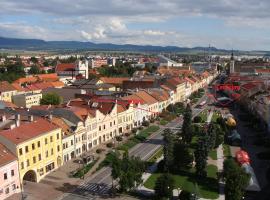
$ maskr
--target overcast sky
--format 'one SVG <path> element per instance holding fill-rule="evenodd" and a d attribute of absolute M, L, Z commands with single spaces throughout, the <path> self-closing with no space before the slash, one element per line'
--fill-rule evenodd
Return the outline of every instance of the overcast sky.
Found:
<path fill-rule="evenodd" d="M 45 0 L 41 1 L 37 0 L 0 0 L 0 36 L 8 37 L 27 38 L 34 38 L 48 40 L 65 40 L 88 41 L 99 43 L 134 44 L 141 44 L 160 45 L 164 46 L 171 45 L 192 47 L 197 46 L 208 46 L 209 44 L 218 48 L 249 50 L 270 50 L 270 0 L 110 0 Z"/>

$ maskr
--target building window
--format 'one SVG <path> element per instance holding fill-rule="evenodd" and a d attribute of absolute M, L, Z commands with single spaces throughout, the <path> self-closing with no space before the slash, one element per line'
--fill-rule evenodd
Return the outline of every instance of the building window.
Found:
<path fill-rule="evenodd" d="M 32 146 L 32 150 L 36 149 L 35 148 L 35 144 L 33 142 Z"/>
<path fill-rule="evenodd" d="M 50 136 L 50 142 L 53 142 L 53 136 Z"/>
<path fill-rule="evenodd" d="M 19 150 L 19 155 L 22 155 L 23 154 L 22 149 L 21 147 Z"/>
<path fill-rule="evenodd" d="M 107 126 L 103 125 L 103 129 L 106 129 L 106 127 Z"/>
<path fill-rule="evenodd" d="M 23 171 L 24 167 L 24 162 L 21 162 L 21 168 Z"/>
<path fill-rule="evenodd" d="M 28 153 L 28 146 L 25 146 L 25 152 Z"/>
<path fill-rule="evenodd" d="M 13 190 L 16 190 L 16 184 L 13 184 L 12 187 Z"/>
<path fill-rule="evenodd" d="M 46 173 L 47 173 L 54 169 L 54 163 L 52 163 L 46 166 Z"/>
<path fill-rule="evenodd" d="M 51 155 L 53 155 L 53 149 L 51 149 Z"/>
<path fill-rule="evenodd" d="M 38 156 L 39 158 L 39 162 L 41 159 L 41 154 L 39 154 Z"/>
<path fill-rule="evenodd" d="M 59 138 L 59 133 L 57 133 L 57 141 Z"/>
<path fill-rule="evenodd" d="M 59 153 L 60 149 L 60 145 L 57 146 L 57 150 Z"/>
<path fill-rule="evenodd" d="M 46 157 L 48 157 L 48 151 L 46 151 Z"/>
<path fill-rule="evenodd" d="M 47 142 L 47 138 L 45 138 L 45 145 L 47 145 L 48 141 Z"/>
<path fill-rule="evenodd" d="M 7 187 L 5 191 L 6 194 L 9 194 L 9 187 Z"/>
<path fill-rule="evenodd" d="M 37 146 L 40 147 L 40 141 L 38 141 Z"/>
<path fill-rule="evenodd" d="M 30 162 L 28 158 L 27 160 L 27 167 L 31 166 L 30 165 Z"/>
<path fill-rule="evenodd" d="M 71 140 L 71 145 L 73 145 L 73 140 Z"/>
<path fill-rule="evenodd" d="M 11 170 L 11 176 L 13 177 L 15 174 L 14 170 Z"/>
<path fill-rule="evenodd" d="M 33 163 L 36 163 L 36 157 L 34 155 L 33 159 Z"/>
<path fill-rule="evenodd" d="M 112 127 L 112 122 L 110 122 L 110 127 Z"/>
<path fill-rule="evenodd" d="M 4 180 L 7 180 L 7 173 L 4 173 Z"/>
<path fill-rule="evenodd" d="M 101 126 L 99 126 L 99 131 L 101 131 Z"/>

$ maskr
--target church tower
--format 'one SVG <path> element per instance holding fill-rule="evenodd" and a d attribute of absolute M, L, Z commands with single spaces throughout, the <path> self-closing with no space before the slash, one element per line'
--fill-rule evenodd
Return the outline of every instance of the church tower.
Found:
<path fill-rule="evenodd" d="M 235 63 L 233 51 L 232 52 L 230 60 L 230 74 L 235 72 Z"/>

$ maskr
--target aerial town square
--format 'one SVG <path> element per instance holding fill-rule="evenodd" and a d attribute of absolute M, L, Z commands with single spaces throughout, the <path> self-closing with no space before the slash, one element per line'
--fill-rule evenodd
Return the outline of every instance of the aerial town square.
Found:
<path fill-rule="evenodd" d="M 233 0 L 202 1 L 196 0 L 141 1 L 127 0 L 89 0 L 65 1 L 57 0 L 37 1 L 1 0 L 0 23 L 0 200 L 152 200 L 208 200 L 270 200 L 270 27 L 270 2 L 266 0 L 255 1 Z"/>

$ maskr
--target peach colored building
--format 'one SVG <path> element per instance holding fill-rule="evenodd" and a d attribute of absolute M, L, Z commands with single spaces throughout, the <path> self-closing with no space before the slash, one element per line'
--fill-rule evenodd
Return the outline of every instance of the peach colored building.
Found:
<path fill-rule="evenodd" d="M 18 167 L 18 162 L 16 158 L 4 145 L 0 144 L 0 199 L 2 200 L 12 195 L 21 191 L 20 188 L 20 183 Z"/>

